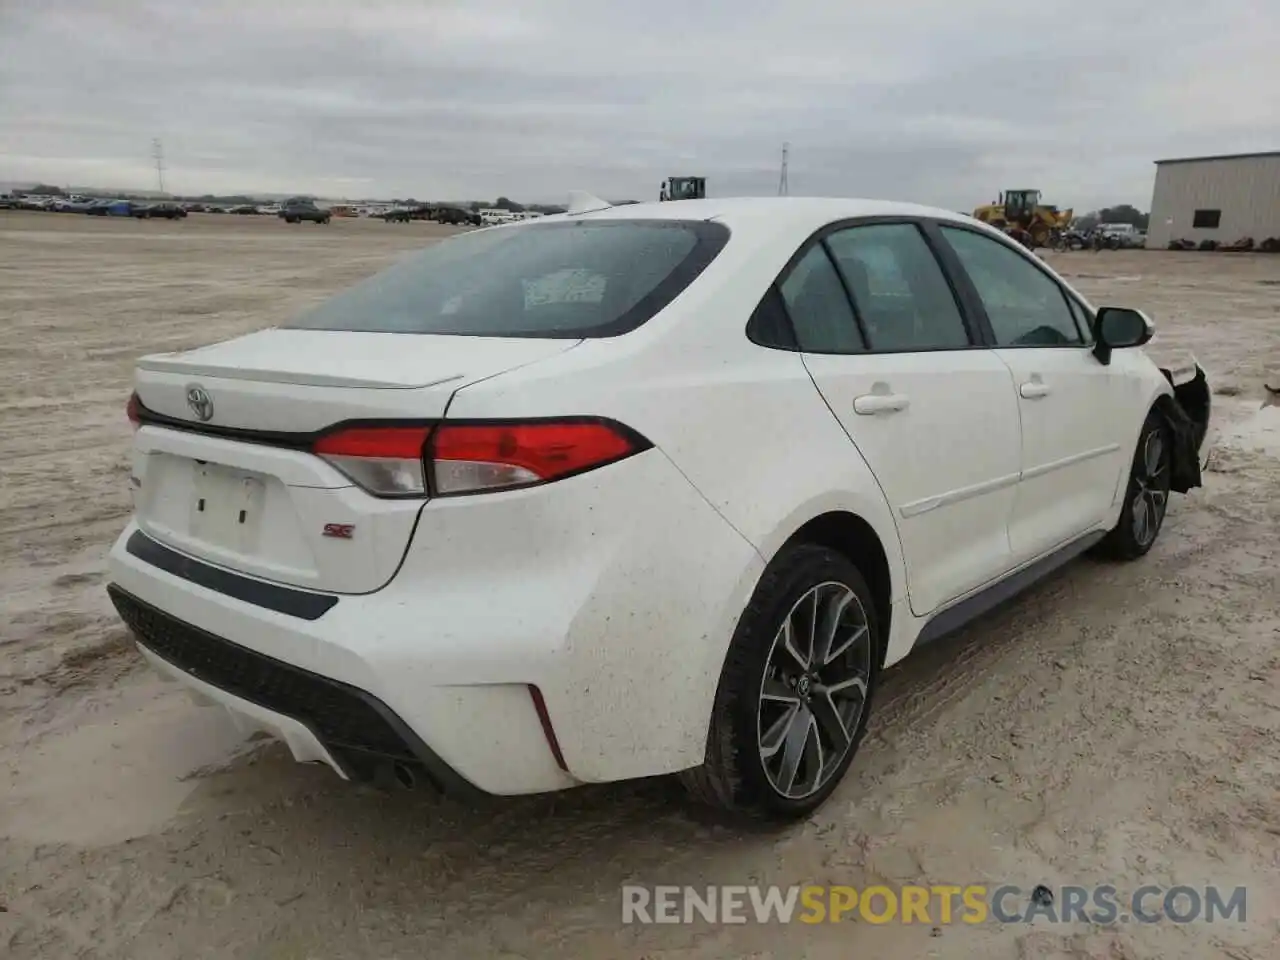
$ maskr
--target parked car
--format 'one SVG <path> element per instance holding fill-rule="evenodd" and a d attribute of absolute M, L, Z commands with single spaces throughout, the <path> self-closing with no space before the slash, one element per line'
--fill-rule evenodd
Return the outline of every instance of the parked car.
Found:
<path fill-rule="evenodd" d="M 389 223 L 403 223 L 415 220 L 427 220 L 432 219 L 436 209 L 426 205 L 420 205 L 411 207 L 400 207 L 389 210 L 381 215 L 384 220 Z"/>
<path fill-rule="evenodd" d="M 386 776 L 456 792 L 513 795 L 678 771 L 695 797 L 722 808 L 782 819 L 806 816 L 834 791 L 858 751 L 883 668 L 981 614 L 1091 547 L 1135 561 L 1157 542 L 1170 496 L 1198 486 L 1210 389 L 1199 366 L 1159 369 L 1142 349 L 1154 327 L 1137 309 L 1092 305 L 1059 274 L 997 230 L 941 210 L 882 201 L 761 198 L 598 207 L 442 240 L 277 327 L 197 350 L 141 358 L 127 412 L 134 423 L 134 514 L 110 553 L 108 593 L 152 665 L 287 743 L 297 760 L 325 762 L 347 779 Z"/>
<path fill-rule="evenodd" d="M 481 218 L 478 213 L 458 207 L 449 205 L 440 205 L 432 209 L 431 218 L 443 224 L 461 225 L 466 224 L 477 226 L 481 225 Z"/>
<path fill-rule="evenodd" d="M 1104 223 L 1098 225 L 1096 229 L 1102 239 L 1102 245 L 1110 249 L 1124 249 L 1137 248 L 1145 246 L 1146 232 L 1140 230 L 1131 224 L 1119 223 Z"/>
<path fill-rule="evenodd" d="M 95 201 L 88 205 L 84 212 L 88 215 L 95 216 L 120 216 L 125 217 L 134 216 L 137 205 L 134 201 L 115 199 L 104 199 Z"/>
<path fill-rule="evenodd" d="M 332 215 L 329 210 L 319 208 L 312 199 L 299 197 L 287 199 L 282 205 L 277 215 L 288 223 L 295 223 L 303 221 L 308 221 L 323 224 L 329 224 Z"/>
<path fill-rule="evenodd" d="M 245 215 L 262 215 L 262 210 L 255 205 L 248 204 L 231 207 L 228 212 L 232 214 Z"/>
<path fill-rule="evenodd" d="M 188 212 L 176 203 L 168 202 L 157 202 L 155 203 L 134 203 L 133 208 L 133 215 L 141 219 L 156 218 L 162 218 L 171 220 L 185 218 Z"/>

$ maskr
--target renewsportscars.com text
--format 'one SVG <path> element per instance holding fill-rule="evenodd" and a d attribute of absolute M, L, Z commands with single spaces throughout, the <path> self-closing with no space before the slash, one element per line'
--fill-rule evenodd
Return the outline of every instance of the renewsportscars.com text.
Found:
<path fill-rule="evenodd" d="M 622 889 L 622 919 L 625 924 L 736 923 L 829 923 L 855 920 L 875 924 L 899 923 L 943 926 L 955 923 L 1088 923 L 1092 924 L 1141 923 L 1246 922 L 1246 888 L 1234 888 L 1145 885 L 1125 895 L 1112 885 L 1026 888 L 1008 885 L 920 885 L 855 887 L 851 886 L 761 886 L 733 885 L 702 887 L 625 885 Z"/>

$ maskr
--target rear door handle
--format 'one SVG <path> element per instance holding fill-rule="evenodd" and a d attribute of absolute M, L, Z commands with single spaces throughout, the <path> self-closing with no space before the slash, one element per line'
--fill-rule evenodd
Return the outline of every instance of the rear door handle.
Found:
<path fill-rule="evenodd" d="M 853 408 L 856 414 L 863 415 L 873 415 L 903 411 L 909 407 L 909 397 L 901 394 L 870 394 L 856 397 L 853 402 Z"/>
<path fill-rule="evenodd" d="M 1020 396 L 1027 399 L 1035 399 L 1047 396 L 1052 392 L 1050 387 L 1046 384 L 1038 380 L 1034 380 L 1020 384 L 1019 389 Z"/>

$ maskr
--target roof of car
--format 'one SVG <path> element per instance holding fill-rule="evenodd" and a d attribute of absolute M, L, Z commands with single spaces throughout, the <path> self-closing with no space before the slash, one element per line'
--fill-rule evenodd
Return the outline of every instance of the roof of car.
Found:
<path fill-rule="evenodd" d="M 740 197 L 640 203 L 609 207 L 565 218 L 576 219 L 680 219 L 718 220 L 729 223 L 767 219 L 794 227 L 810 226 L 814 228 L 835 220 L 879 216 L 919 216 L 968 223 L 972 218 L 945 209 L 894 201 L 854 198 L 800 197 Z"/>

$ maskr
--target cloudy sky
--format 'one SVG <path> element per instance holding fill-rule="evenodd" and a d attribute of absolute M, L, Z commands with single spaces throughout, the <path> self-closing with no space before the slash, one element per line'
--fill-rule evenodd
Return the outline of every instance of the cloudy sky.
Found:
<path fill-rule="evenodd" d="M 496 197 L 555 202 L 576 187 L 614 198 L 649 199 L 667 174 L 703 174 L 713 195 L 776 193 L 781 143 L 791 142 L 790 193 L 900 198 L 967 210 L 1005 187 L 1041 187 L 1049 200 L 1081 210 L 1117 202 L 1148 206 L 1156 157 L 1280 148 L 1280 0 L 773 0 L 523 0 L 0 0 L 0 181 L 38 180 L 128 188 L 155 187 L 151 139 L 163 141 L 169 189 L 183 193 L 256 191 L 455 199 Z"/>

